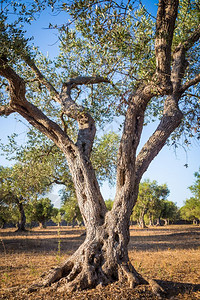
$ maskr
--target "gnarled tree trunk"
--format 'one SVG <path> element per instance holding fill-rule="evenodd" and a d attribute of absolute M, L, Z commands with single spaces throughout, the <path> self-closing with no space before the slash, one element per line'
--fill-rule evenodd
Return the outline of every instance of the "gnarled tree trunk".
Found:
<path fill-rule="evenodd" d="M 66 289 L 74 290 L 79 289 L 92 288 L 98 285 L 105 285 L 112 282 L 125 279 L 132 288 L 137 284 L 146 282 L 136 271 L 129 261 L 128 253 L 129 231 L 129 223 L 131 212 L 125 204 L 122 208 L 122 204 L 113 210 L 107 211 L 103 202 L 101 196 L 94 172 L 92 167 L 88 169 L 89 160 L 87 163 L 87 168 L 84 167 L 85 163 L 84 159 L 74 152 L 74 157 L 73 168 L 76 168 L 76 173 L 73 169 L 73 178 L 75 183 L 79 205 L 84 221 L 86 228 L 86 237 L 84 242 L 70 258 L 60 266 L 52 270 L 31 287 L 31 291 L 41 286 L 46 286 L 54 284 L 61 290 Z"/>

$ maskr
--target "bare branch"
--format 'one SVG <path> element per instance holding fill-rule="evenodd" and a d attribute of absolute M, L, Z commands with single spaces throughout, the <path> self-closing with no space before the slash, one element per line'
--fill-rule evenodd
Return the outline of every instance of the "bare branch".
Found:
<path fill-rule="evenodd" d="M 190 87 L 193 86 L 198 83 L 200 82 L 200 74 L 199 74 L 193 79 L 192 79 L 184 84 L 181 88 L 180 90 L 182 94 L 184 92 Z"/>
<path fill-rule="evenodd" d="M 200 96 L 190 93 L 186 92 L 188 93 L 186 93 L 182 96 L 187 96 L 194 97 L 200 99 Z"/>

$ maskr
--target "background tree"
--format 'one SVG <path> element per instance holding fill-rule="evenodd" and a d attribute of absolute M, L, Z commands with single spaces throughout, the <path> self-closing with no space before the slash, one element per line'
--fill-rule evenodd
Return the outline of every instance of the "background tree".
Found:
<path fill-rule="evenodd" d="M 64 2 L 58 2 L 61 10 L 67 9 L 75 23 L 71 27 L 66 25 L 60 27 L 59 36 L 61 43 L 59 59 L 54 64 L 39 53 L 31 49 L 29 41 L 24 38 L 24 34 L 20 25 L 26 21 L 29 23 L 34 11 L 39 12 L 48 4 L 56 8 L 55 2 L 45 1 L 30 2 L 28 7 L 12 1 L 10 8 L 4 0 L 1 5 L 0 36 L 1 43 L 0 52 L 0 75 L 2 79 L 2 89 L 0 114 L 7 116 L 14 112 L 18 113 L 32 125 L 53 141 L 66 157 L 74 185 L 79 206 L 87 231 L 85 241 L 63 265 L 51 271 L 34 285 L 33 289 L 51 284 L 64 276 L 66 280 L 61 280 L 64 289 L 72 289 L 93 287 L 126 278 L 131 287 L 144 281 L 131 264 L 128 257 L 129 223 L 132 210 L 137 200 L 140 180 L 152 161 L 171 137 L 173 142 L 184 133 L 186 144 L 191 136 L 199 136 L 199 111 L 198 92 L 200 77 L 198 70 L 200 28 L 199 23 L 199 8 L 198 1 L 170 0 L 159 0 L 156 21 L 141 7 L 135 10 L 132 1 L 125 1 L 120 4 L 110 1 L 97 2 L 92 0 L 74 1 L 68 5 Z M 102 197 L 93 166 L 90 159 L 96 130 L 119 114 L 123 120 L 123 128 L 118 152 L 117 167 L 116 194 L 112 210 L 108 211 Z M 138 153 L 137 150 L 144 124 L 152 119 L 152 116 L 158 116 L 160 122 L 157 128 Z M 12 23 L 8 16 L 9 8 L 21 16 Z M 72 126 L 77 134 L 75 140 L 65 123 L 69 118 L 72 122 Z"/>
<path fill-rule="evenodd" d="M 189 188 L 194 196 L 190 198 L 185 201 L 185 204 L 180 210 L 181 217 L 185 220 L 191 221 L 192 220 L 194 224 L 195 224 L 200 221 L 200 176 L 199 172 L 196 172 L 194 175 L 196 179 L 195 184 L 189 187 Z"/>
<path fill-rule="evenodd" d="M 81 224 L 83 221 L 80 211 L 75 193 L 70 193 L 70 195 L 66 193 L 64 193 L 64 194 L 62 197 L 63 204 L 61 207 L 63 213 L 64 213 L 63 217 L 66 222 L 71 224 L 73 228 L 76 224 Z"/>
<path fill-rule="evenodd" d="M 194 176 L 195 176 L 196 179 L 194 184 L 188 188 L 190 189 L 190 190 L 194 196 L 196 198 L 200 199 L 200 170 L 199 168 L 199 172 L 195 172 Z"/>
<path fill-rule="evenodd" d="M 133 220 L 137 220 L 138 223 L 140 227 L 144 228 L 146 227 L 145 222 L 145 215 L 148 216 L 150 226 L 154 224 L 154 220 L 157 219 L 159 220 L 157 223 L 160 225 L 160 219 L 162 217 L 164 206 L 164 201 L 169 194 L 169 190 L 166 185 L 167 184 L 162 185 L 158 185 L 158 184 L 155 180 L 151 182 L 149 179 L 148 179 L 141 183 L 140 183 L 137 203 L 136 204 L 133 210 Z"/>
<path fill-rule="evenodd" d="M 200 199 L 199 199 L 192 197 L 185 201 L 185 205 L 180 209 L 180 212 L 181 216 L 184 220 L 193 221 L 193 224 L 198 224 L 196 223 L 200 221 Z"/>
<path fill-rule="evenodd" d="M 113 206 L 113 200 L 109 199 L 107 200 L 105 200 L 106 208 L 107 206 L 108 211 L 111 211 Z"/>
<path fill-rule="evenodd" d="M 50 220 L 53 215 L 53 213 L 56 213 L 53 210 L 53 206 L 50 199 L 48 198 L 39 198 L 41 199 L 37 199 L 28 204 L 26 208 L 27 214 L 29 221 L 30 222 L 34 221 L 39 222 L 40 226 L 40 228 L 46 228 L 46 224 L 48 220 Z"/>
<path fill-rule="evenodd" d="M 25 165 L 20 163 L 16 163 L 13 167 L 0 168 L 0 176 L 1 180 L 0 185 L 2 203 L 4 203 L 4 207 L 8 207 L 6 208 L 12 207 L 12 220 L 17 221 L 18 231 L 24 231 L 25 229 L 26 219 L 24 205 L 33 200 L 35 196 L 41 193 L 49 191 L 49 185 L 47 185 L 47 181 L 45 179 L 42 175 L 44 170 L 40 168 L 35 168 L 30 169 Z M 16 211 L 15 206 L 18 210 L 18 213 L 16 215 Z"/>
<path fill-rule="evenodd" d="M 133 210 L 132 216 L 134 221 L 135 220 L 136 220 L 139 226 L 143 228 L 147 227 L 146 226 L 145 224 L 144 217 L 147 212 L 149 208 L 149 204 L 152 200 L 154 191 L 154 187 L 153 186 L 155 182 L 151 183 L 150 180 L 145 180 L 144 182 L 140 184 L 139 189 L 138 197 L 137 202 Z"/>
<path fill-rule="evenodd" d="M 51 218 L 53 222 L 54 222 L 59 226 L 63 219 L 64 211 L 61 210 L 63 209 L 59 209 L 54 207 L 53 209 L 52 216 Z"/>
<path fill-rule="evenodd" d="M 157 182 L 154 187 L 154 191 L 153 195 L 152 200 L 149 206 L 149 214 L 153 220 L 153 223 L 155 219 L 156 221 L 156 225 L 159 226 L 161 225 L 161 221 L 162 215 L 164 211 L 165 207 L 165 201 L 168 196 L 170 192 L 166 184 L 161 185 L 157 185 Z"/>
<path fill-rule="evenodd" d="M 8 223 L 12 222 L 13 220 L 13 210 L 10 204 L 6 203 L 4 199 L 2 200 L 0 200 L 0 228 L 5 228 L 5 224 Z"/>
<path fill-rule="evenodd" d="M 179 210 L 175 203 L 171 201 L 167 200 L 163 200 L 163 206 L 160 218 L 163 219 L 165 223 L 165 225 L 169 225 L 170 222 L 173 222 L 179 219 Z"/>

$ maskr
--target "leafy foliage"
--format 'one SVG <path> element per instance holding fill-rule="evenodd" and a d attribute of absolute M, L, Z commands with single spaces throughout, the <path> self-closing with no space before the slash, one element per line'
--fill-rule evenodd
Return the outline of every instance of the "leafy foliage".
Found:
<path fill-rule="evenodd" d="M 137 202 L 133 210 L 133 213 L 130 220 L 137 220 L 141 226 L 145 226 L 145 220 L 150 222 L 151 225 L 153 225 L 156 219 L 167 219 L 173 222 L 176 218 L 178 213 L 178 209 L 176 205 L 172 201 L 168 201 L 167 198 L 169 194 L 169 190 L 166 184 L 158 185 L 156 181 L 151 181 L 148 179 L 140 184 L 139 193 Z"/>
<path fill-rule="evenodd" d="M 44 227 L 46 226 L 46 222 L 51 219 L 51 218 L 53 214 L 53 205 L 51 204 L 51 200 L 48 198 L 40 198 L 28 204 L 26 208 L 26 212 L 29 222 L 34 221 L 38 222 Z"/>
<path fill-rule="evenodd" d="M 191 186 L 189 188 L 194 196 L 190 198 L 185 201 L 185 205 L 180 209 L 181 216 L 183 219 L 191 221 L 192 220 L 199 220 L 200 222 L 200 176 L 199 172 L 197 172 L 194 174 L 196 179 L 195 183 Z"/>

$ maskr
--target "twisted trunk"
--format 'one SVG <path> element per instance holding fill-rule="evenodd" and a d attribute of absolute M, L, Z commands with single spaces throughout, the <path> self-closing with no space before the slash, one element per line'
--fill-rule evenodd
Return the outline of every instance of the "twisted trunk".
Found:
<path fill-rule="evenodd" d="M 54 284 L 56 288 L 74 290 L 79 289 L 92 288 L 98 285 L 104 285 L 119 280 L 127 280 L 132 288 L 137 284 L 146 282 L 136 271 L 129 261 L 128 253 L 129 231 L 129 222 L 131 213 L 125 201 L 120 209 L 116 210 L 107 211 L 105 204 L 101 195 L 94 171 L 89 160 L 76 150 L 66 155 L 72 172 L 79 206 L 83 217 L 86 228 L 86 237 L 84 242 L 70 258 L 60 266 L 52 270 L 46 274 L 30 288 L 30 291 L 34 290 L 41 286 L 46 286 Z"/>

